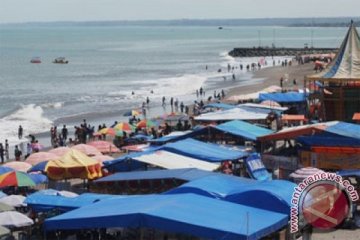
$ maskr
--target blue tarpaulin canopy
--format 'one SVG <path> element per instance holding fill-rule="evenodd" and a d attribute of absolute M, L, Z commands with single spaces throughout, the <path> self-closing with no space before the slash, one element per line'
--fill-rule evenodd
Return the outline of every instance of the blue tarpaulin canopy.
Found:
<path fill-rule="evenodd" d="M 224 175 L 222 176 L 212 176 L 206 177 L 189 182 L 167 192 L 164 194 L 194 193 L 200 195 L 235 202 L 237 203 L 264 209 L 281 212 L 286 214 L 290 214 L 290 204 L 295 185 L 294 183 L 287 181 L 280 180 L 262 181 L 258 181 L 245 178 Z"/>
<path fill-rule="evenodd" d="M 122 227 L 131 227 L 135 228 L 142 227 L 153 228 L 170 232 L 188 234 L 195 236 L 213 239 L 258 239 L 274 232 L 287 225 L 288 219 L 287 215 L 209 198 L 193 194 L 176 194 L 174 195 L 150 195 L 138 197 L 131 197 L 131 201 L 128 199 L 110 199 L 63 214 L 46 220 L 45 225 L 45 230 L 78 229 L 88 229 Z"/>
<path fill-rule="evenodd" d="M 297 103 L 304 102 L 306 101 L 306 97 L 305 93 L 293 92 L 288 92 L 284 93 L 261 93 L 259 96 L 259 100 L 262 101 L 269 100 L 274 101 L 280 103 Z"/>
<path fill-rule="evenodd" d="M 351 170 L 341 170 L 337 172 L 337 174 L 343 177 L 355 177 L 359 178 L 360 176 L 360 169 L 353 169 Z"/>
<path fill-rule="evenodd" d="M 236 108 L 236 106 L 234 105 L 222 103 L 212 103 L 205 105 L 204 108 L 215 108 L 227 110 L 229 109 Z"/>
<path fill-rule="evenodd" d="M 343 122 L 337 122 L 336 124 L 332 124 L 325 129 L 326 132 L 328 132 L 342 136 L 347 137 L 348 137 L 360 140 L 360 125 Z"/>
<path fill-rule="evenodd" d="M 109 176 L 104 177 L 97 180 L 94 182 L 104 182 L 121 181 L 142 180 L 165 179 L 178 179 L 186 181 L 190 181 L 201 178 L 207 176 L 221 174 L 208 171 L 201 170 L 193 168 L 187 168 L 185 169 L 179 169 L 159 170 L 139 171 L 120 173 L 116 173 Z"/>
<path fill-rule="evenodd" d="M 58 210 L 62 212 L 68 211 L 87 205 L 92 204 L 98 201 L 109 198 L 116 197 L 122 197 L 120 196 L 100 194 L 85 193 L 80 195 L 76 197 L 67 197 L 56 195 L 50 195 L 44 192 L 44 193 L 40 191 L 30 195 L 26 198 L 25 203 L 30 207 L 36 212 L 44 212 L 49 211 L 54 209 Z"/>
<path fill-rule="evenodd" d="M 264 128 L 248 123 L 244 121 L 236 120 L 221 124 L 217 126 L 214 126 L 215 129 L 228 133 L 232 135 L 240 136 L 246 139 L 248 139 L 254 141 L 259 137 L 273 133 L 273 131 L 268 129 Z"/>
<path fill-rule="evenodd" d="M 318 146 L 335 147 L 360 147 L 360 139 L 357 139 L 345 137 L 337 137 L 331 136 L 333 137 L 326 136 L 322 136 L 320 133 L 317 137 L 317 135 L 313 136 L 301 136 L 297 138 L 297 142 L 301 143 L 304 147 Z"/>
<path fill-rule="evenodd" d="M 245 159 L 246 167 L 247 167 L 247 171 L 252 178 L 258 180 L 262 181 L 267 180 L 271 180 L 272 178 L 271 174 L 268 172 L 263 163 L 259 154 L 258 153 L 254 153 L 249 156 L 249 157 Z"/>
<path fill-rule="evenodd" d="M 182 155 L 199 159 L 210 162 L 217 162 L 237 160 L 242 158 L 248 156 L 248 153 L 241 151 L 231 149 L 227 147 L 223 147 L 217 144 L 203 142 L 189 138 L 184 140 L 183 140 L 172 143 L 169 143 L 161 147 L 161 149 L 164 150 Z"/>

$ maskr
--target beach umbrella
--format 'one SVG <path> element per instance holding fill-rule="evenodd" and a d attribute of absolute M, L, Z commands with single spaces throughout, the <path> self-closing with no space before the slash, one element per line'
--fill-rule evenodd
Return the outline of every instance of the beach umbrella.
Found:
<path fill-rule="evenodd" d="M 69 147 L 59 147 L 52 149 L 47 152 L 50 153 L 51 153 L 56 155 L 60 157 L 67 153 L 70 149 Z"/>
<path fill-rule="evenodd" d="M 113 143 L 105 141 L 92 141 L 94 142 L 89 142 L 88 145 L 92 146 L 99 150 L 102 153 L 117 153 L 121 151 L 113 144 Z"/>
<path fill-rule="evenodd" d="M 102 129 L 94 134 L 94 136 L 108 135 L 111 136 L 123 136 L 123 132 L 122 130 L 118 130 L 113 128 L 105 128 L 103 129 Z"/>
<path fill-rule="evenodd" d="M 3 165 L 3 166 L 11 168 L 14 170 L 23 172 L 27 172 L 32 166 L 31 164 L 25 162 L 15 161 L 11 161 L 13 162 L 8 162 L 4 164 Z"/>
<path fill-rule="evenodd" d="M 46 164 L 47 166 L 48 161 L 44 161 L 44 162 L 39 163 L 30 168 L 27 172 L 29 173 L 38 172 L 45 172 Z"/>
<path fill-rule="evenodd" d="M 53 153 L 45 152 L 38 152 L 30 155 L 25 161 L 33 166 L 41 162 L 52 160 L 59 158 L 59 156 Z"/>
<path fill-rule="evenodd" d="M 266 100 L 260 103 L 260 104 L 264 106 L 275 107 L 280 107 L 282 106 L 278 103 L 274 101 L 270 100 Z"/>
<path fill-rule="evenodd" d="M 17 187 L 21 187 L 34 186 L 36 185 L 34 181 L 25 173 L 17 171 L 12 171 L 14 172 L 10 172 L 0 175 L 0 187 L 8 187 L 12 186 Z"/>
<path fill-rule="evenodd" d="M 34 221 L 25 215 L 16 211 L 7 211 L 5 212 L 1 212 L 0 215 L 0 224 L 1 226 L 12 227 L 24 227 L 33 225 Z"/>
<path fill-rule="evenodd" d="M 9 167 L 4 166 L 0 166 L 0 175 L 8 172 L 14 171 L 15 170 Z"/>
<path fill-rule="evenodd" d="M 40 184 L 49 182 L 48 181 L 47 175 L 46 177 L 44 174 L 36 173 L 31 173 L 33 174 L 28 174 L 29 177 L 33 180 L 35 184 Z"/>
<path fill-rule="evenodd" d="M 86 144 L 80 144 L 76 145 L 72 147 L 71 148 L 71 149 L 79 151 L 87 155 L 87 156 L 102 155 L 102 153 L 94 147 Z"/>
<path fill-rule="evenodd" d="M 14 207 L 4 203 L 0 203 L 0 212 L 11 211 L 15 210 L 15 209 Z"/>
<path fill-rule="evenodd" d="M 137 110 L 133 110 L 129 111 L 123 114 L 123 116 L 137 116 L 141 114 L 141 112 Z"/>
<path fill-rule="evenodd" d="M 147 128 L 156 127 L 157 125 L 156 123 L 150 120 L 144 119 L 142 120 L 139 122 L 138 122 L 136 126 L 138 127 L 136 128 Z"/>
<path fill-rule="evenodd" d="M 135 129 L 133 125 L 132 125 L 128 123 L 123 122 L 116 124 L 114 127 L 115 130 L 125 131 L 130 132 L 135 130 L 133 129 Z"/>
<path fill-rule="evenodd" d="M 2 191 L 0 191 L 0 198 L 2 198 L 8 196 L 7 194 L 6 194 Z"/>
<path fill-rule="evenodd" d="M 4 203 L 11 206 L 16 207 L 18 207 L 25 206 L 24 202 L 26 198 L 27 197 L 25 197 L 21 195 L 11 195 L 1 198 L 0 199 L 0 203 Z"/>
<path fill-rule="evenodd" d="M 0 227 L 0 238 L 11 235 L 11 233 L 9 229 L 5 227 L 1 226 Z"/>
<path fill-rule="evenodd" d="M 101 166 L 103 166 L 103 162 L 105 161 L 109 161 L 114 159 L 114 158 L 107 155 L 98 155 L 91 157 L 96 160 L 100 163 Z"/>
<path fill-rule="evenodd" d="M 291 177 L 295 179 L 304 179 L 308 177 L 317 173 L 322 173 L 323 171 L 323 170 L 316 168 L 311 167 L 307 167 L 305 168 L 297 169 L 297 170 L 289 175 Z"/>

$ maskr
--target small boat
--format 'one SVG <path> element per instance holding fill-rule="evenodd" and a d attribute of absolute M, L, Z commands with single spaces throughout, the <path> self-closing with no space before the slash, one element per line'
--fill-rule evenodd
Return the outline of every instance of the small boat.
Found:
<path fill-rule="evenodd" d="M 220 30 L 222 30 L 224 28 L 220 26 L 220 27 L 217 28 Z"/>
<path fill-rule="evenodd" d="M 33 57 L 30 61 L 30 63 L 37 63 L 37 64 L 41 63 L 41 61 L 40 57 Z"/>
<path fill-rule="evenodd" d="M 53 62 L 53 63 L 60 64 L 67 64 L 70 62 L 63 57 L 60 57 L 56 58 Z"/>

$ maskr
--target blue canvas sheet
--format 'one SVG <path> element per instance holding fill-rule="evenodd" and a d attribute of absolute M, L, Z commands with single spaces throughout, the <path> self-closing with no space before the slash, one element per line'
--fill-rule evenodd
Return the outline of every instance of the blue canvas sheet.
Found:
<path fill-rule="evenodd" d="M 345 137 L 353 138 L 356 139 L 360 140 L 360 126 L 359 124 L 355 124 L 343 122 L 338 122 L 337 124 L 331 125 L 325 129 L 325 131 Z"/>
<path fill-rule="evenodd" d="M 291 199 L 294 190 L 295 184 L 291 182 L 282 180 L 258 181 L 250 179 L 225 175 L 221 176 L 212 176 L 206 177 L 189 182 L 182 185 L 163 194 L 194 193 L 200 195 L 224 200 L 272 211 L 280 212 L 286 214 L 290 214 Z"/>
<path fill-rule="evenodd" d="M 209 198 L 193 194 L 177 194 L 173 195 L 151 195 L 134 197 L 130 197 L 126 199 L 108 199 L 92 205 L 83 207 L 75 210 L 46 220 L 44 225 L 46 230 L 85 229 L 124 227 L 131 227 L 136 228 L 140 227 L 153 228 L 169 232 L 188 234 L 194 236 L 211 239 L 258 239 L 274 232 L 287 225 L 288 219 L 287 215 L 232 203 Z M 256 219 L 261 219 L 261 221 L 256 221 Z"/>
<path fill-rule="evenodd" d="M 61 212 L 65 212 L 87 205 L 92 204 L 98 201 L 114 197 L 119 197 L 115 195 L 96 194 L 88 193 L 82 194 L 78 196 L 73 198 L 56 195 L 51 195 L 40 191 L 30 195 L 26 198 L 25 203 L 36 212 L 45 212 L 56 209 Z"/>
<path fill-rule="evenodd" d="M 237 160 L 248 156 L 248 153 L 243 151 L 233 150 L 227 147 L 223 147 L 217 144 L 202 142 L 189 138 L 184 140 L 183 140 L 172 143 L 169 143 L 161 147 L 161 150 L 164 150 L 178 154 L 194 158 L 199 159 L 210 162 L 217 162 Z"/>
<path fill-rule="evenodd" d="M 187 168 L 185 169 L 181 169 L 159 170 L 139 171 L 116 173 L 99 179 L 94 182 L 106 182 L 121 181 L 142 180 L 165 179 L 178 179 L 186 181 L 190 181 L 201 178 L 207 176 L 221 174 L 197 169 L 193 168 Z"/>
<path fill-rule="evenodd" d="M 337 172 L 337 174 L 343 177 L 355 177 L 360 178 L 360 170 L 358 169 L 353 169 L 351 170 L 341 170 Z"/>
<path fill-rule="evenodd" d="M 235 120 L 225 123 L 224 123 L 214 127 L 216 129 L 223 132 L 228 133 L 232 135 L 239 136 L 249 140 L 256 141 L 257 137 L 263 136 L 266 135 L 273 133 L 273 131 L 269 129 L 264 128 L 248 123 L 244 121 Z"/>
<path fill-rule="evenodd" d="M 334 147 L 360 147 L 360 139 L 357 139 L 345 137 L 336 137 L 332 136 L 332 137 L 320 134 L 319 135 L 309 136 L 301 136 L 296 139 L 297 141 L 303 145 L 303 147 L 319 146 Z"/>
<path fill-rule="evenodd" d="M 249 157 L 245 159 L 245 163 L 247 168 L 247 171 L 252 178 L 258 180 L 262 181 L 271 180 L 272 178 L 271 174 L 268 172 L 263 163 L 259 154 L 255 153 L 254 153 L 249 156 Z"/>
<path fill-rule="evenodd" d="M 235 105 L 220 103 L 212 103 L 205 105 L 204 108 L 215 108 L 227 110 L 230 109 L 237 107 Z"/>
<path fill-rule="evenodd" d="M 280 103 L 296 103 L 305 102 L 306 100 L 306 95 L 305 93 L 293 92 L 288 92 L 284 93 L 261 93 L 259 96 L 259 100 L 262 101 L 269 100 L 274 101 Z"/>

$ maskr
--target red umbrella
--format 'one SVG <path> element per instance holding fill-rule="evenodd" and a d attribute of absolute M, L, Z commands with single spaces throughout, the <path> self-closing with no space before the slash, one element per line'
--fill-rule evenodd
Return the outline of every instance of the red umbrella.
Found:
<path fill-rule="evenodd" d="M 60 157 L 64 155 L 70 150 L 72 150 L 68 147 L 57 147 L 59 148 L 55 148 L 48 151 L 48 153 L 51 153 L 56 155 Z"/>
<path fill-rule="evenodd" d="M 45 152 L 38 152 L 30 155 L 25 161 L 26 162 L 34 166 L 35 165 L 42 162 L 51 160 L 55 160 L 55 159 L 59 158 L 59 156 L 53 153 Z"/>
<path fill-rule="evenodd" d="M 24 162 L 16 161 L 11 161 L 13 162 L 8 162 L 2 165 L 10 168 L 11 168 L 17 171 L 26 172 L 32 167 L 32 165 L 28 163 Z"/>
<path fill-rule="evenodd" d="M 84 144 L 79 144 L 74 146 L 70 149 L 74 149 L 79 151 L 89 156 L 99 155 L 103 155 L 102 154 L 99 150 L 92 146 Z"/>
<path fill-rule="evenodd" d="M 112 143 L 105 141 L 94 141 L 87 144 L 94 147 L 102 153 L 117 153 L 121 151 Z"/>

